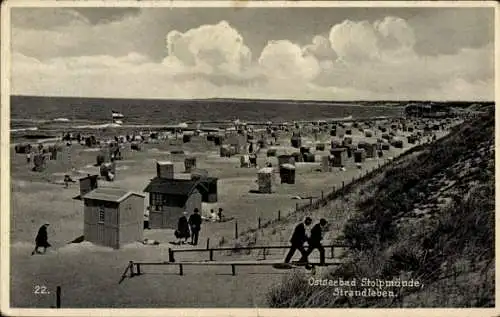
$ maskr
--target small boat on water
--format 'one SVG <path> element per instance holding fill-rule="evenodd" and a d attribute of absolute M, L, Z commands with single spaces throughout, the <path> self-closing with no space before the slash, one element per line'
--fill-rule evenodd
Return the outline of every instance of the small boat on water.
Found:
<path fill-rule="evenodd" d="M 117 125 L 119 126 L 123 124 L 124 115 L 120 113 L 113 110 L 112 111 L 112 121 L 113 125 Z"/>

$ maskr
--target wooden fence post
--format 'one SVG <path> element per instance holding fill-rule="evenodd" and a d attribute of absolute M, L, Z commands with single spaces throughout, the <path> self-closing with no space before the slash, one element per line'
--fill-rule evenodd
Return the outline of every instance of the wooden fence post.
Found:
<path fill-rule="evenodd" d="M 56 308 L 61 308 L 61 287 L 59 286 L 57 286 L 56 291 Z"/>
<path fill-rule="evenodd" d="M 169 262 L 175 262 L 174 255 L 174 253 L 172 249 L 170 248 L 168 248 L 168 258 Z"/>
<path fill-rule="evenodd" d="M 135 275 L 134 269 L 134 265 L 133 261 L 129 261 L 130 271 L 130 277 L 136 276 Z"/>
<path fill-rule="evenodd" d="M 312 206 L 312 197 L 310 197 L 309 200 L 309 207 L 311 210 Z"/>
<path fill-rule="evenodd" d="M 342 189 L 344 189 L 345 184 L 343 180 L 342 183 Z"/>
<path fill-rule="evenodd" d="M 262 228 L 261 227 L 261 219 L 262 218 L 258 217 L 258 229 Z"/>
<path fill-rule="evenodd" d="M 278 210 L 278 222 L 280 220 L 281 216 L 281 212 L 282 211 Z"/>
<path fill-rule="evenodd" d="M 209 248 L 210 242 L 210 238 L 207 238 L 206 247 L 207 251 Z"/>
<path fill-rule="evenodd" d="M 297 202 L 296 205 L 295 211 L 297 212 L 299 208 L 298 204 L 299 205 Z"/>
<path fill-rule="evenodd" d="M 235 239 L 239 238 L 238 237 L 238 224 L 236 220 L 235 222 Z"/>
<path fill-rule="evenodd" d="M 321 194 L 321 200 L 325 199 L 324 198 L 324 193 L 322 189 Z"/>

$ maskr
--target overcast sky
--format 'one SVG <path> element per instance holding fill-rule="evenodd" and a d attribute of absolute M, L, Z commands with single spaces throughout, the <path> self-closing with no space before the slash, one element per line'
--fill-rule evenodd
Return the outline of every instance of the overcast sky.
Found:
<path fill-rule="evenodd" d="M 188 8 L 13 8 L 12 13 L 12 93 L 28 95 L 145 98 L 198 98 L 221 97 L 323 99 L 396 99 L 473 100 L 494 100 L 494 9 L 488 8 Z"/>

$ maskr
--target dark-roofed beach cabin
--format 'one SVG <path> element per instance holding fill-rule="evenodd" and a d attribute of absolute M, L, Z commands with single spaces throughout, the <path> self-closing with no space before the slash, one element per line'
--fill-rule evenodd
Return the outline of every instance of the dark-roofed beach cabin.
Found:
<path fill-rule="evenodd" d="M 150 196 L 150 212 L 149 216 L 151 229 L 165 228 L 176 229 L 178 219 L 184 211 L 191 213 L 196 208 L 201 211 L 202 196 L 198 189 L 199 180 L 173 179 L 168 179 L 155 177 L 143 191 L 148 192 Z"/>
<path fill-rule="evenodd" d="M 217 186 L 218 180 L 218 178 L 214 177 L 204 177 L 199 179 L 199 183 L 197 187 L 197 188 L 200 192 L 202 196 L 202 202 L 210 203 L 214 203 L 217 202 L 218 198 L 217 194 L 218 190 Z"/>
<path fill-rule="evenodd" d="M 125 244 L 143 240 L 143 230 L 144 200 L 145 196 L 118 188 L 97 188 L 81 196 L 84 202 L 84 239 L 95 244 L 111 247 L 116 249 Z"/>

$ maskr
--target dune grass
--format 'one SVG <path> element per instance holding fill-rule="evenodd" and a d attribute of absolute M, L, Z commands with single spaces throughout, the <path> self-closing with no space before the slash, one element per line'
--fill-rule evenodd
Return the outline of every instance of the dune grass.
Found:
<path fill-rule="evenodd" d="M 349 219 L 343 230 L 343 238 L 350 246 L 348 261 L 336 269 L 327 272 L 324 278 L 337 279 L 354 279 L 359 281 L 363 278 L 390 280 L 397 278 L 418 280 L 422 286 L 414 288 L 389 288 L 398 296 L 387 298 L 332 296 L 332 287 L 309 287 L 306 279 L 295 276 L 287 279 L 282 286 L 269 291 L 268 302 L 271 307 L 494 307 L 494 187 L 493 142 L 494 116 L 489 115 L 463 125 L 448 136 L 415 155 L 407 157 L 401 164 L 386 172 L 383 178 L 366 190 L 370 193 L 356 205 L 356 215 Z M 353 290 L 361 290 L 359 284 Z M 448 203 L 439 203 L 444 200 Z"/>

